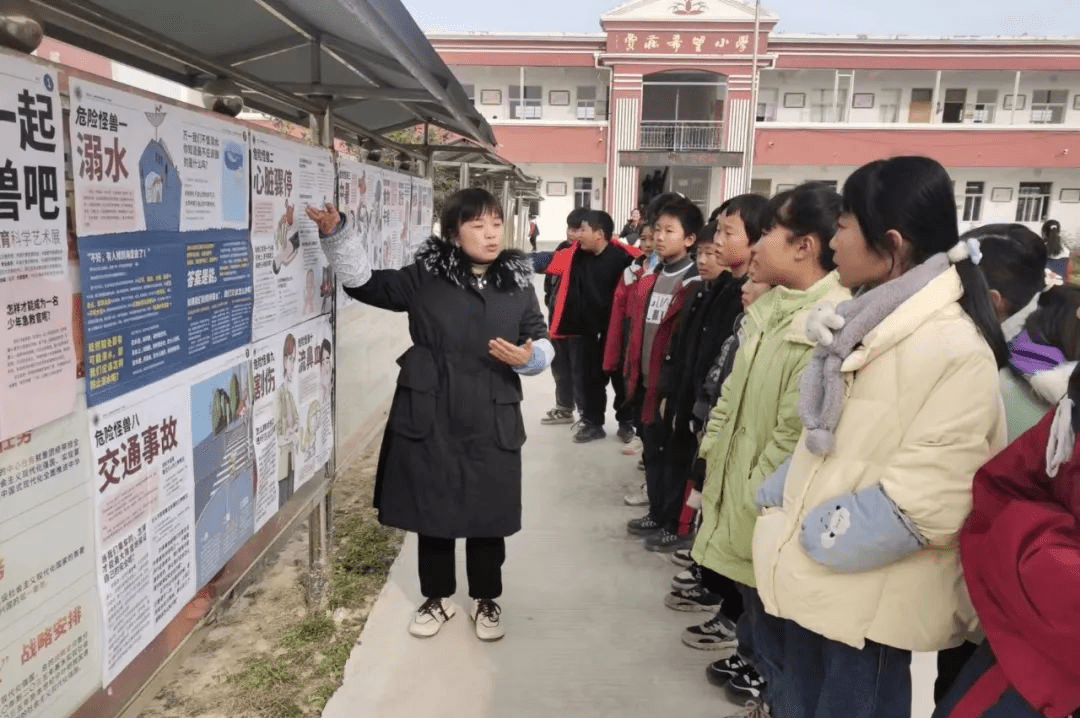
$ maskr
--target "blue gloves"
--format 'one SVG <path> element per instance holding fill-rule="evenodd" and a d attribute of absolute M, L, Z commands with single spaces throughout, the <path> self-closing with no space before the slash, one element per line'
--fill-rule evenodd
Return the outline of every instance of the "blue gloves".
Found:
<path fill-rule="evenodd" d="M 774 472 L 768 476 L 758 488 L 755 495 L 755 504 L 761 509 L 783 506 L 783 496 L 787 477 L 791 464 L 791 457 L 788 457 L 784 462 L 780 464 Z"/>
<path fill-rule="evenodd" d="M 802 547 L 815 561 L 838 572 L 857 572 L 870 570 L 906 558 L 923 548 L 928 542 L 914 525 L 878 484 L 856 492 L 843 495 L 827 502 L 810 511 L 802 528 L 800 539 Z"/>

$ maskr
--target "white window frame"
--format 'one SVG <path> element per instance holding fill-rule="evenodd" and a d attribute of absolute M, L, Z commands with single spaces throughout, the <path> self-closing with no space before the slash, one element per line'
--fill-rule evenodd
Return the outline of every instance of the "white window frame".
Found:
<path fill-rule="evenodd" d="M 840 88 L 836 96 L 832 88 L 819 88 L 811 91 L 810 112 L 810 121 L 820 123 L 833 123 L 840 122 L 844 115 L 848 100 L 848 88 Z"/>
<path fill-rule="evenodd" d="M 1031 124 L 1064 124 L 1069 98 L 1069 91 L 1065 89 L 1040 89 L 1032 91 L 1031 106 Z M 1055 96 L 1060 99 L 1055 100 Z"/>
<path fill-rule="evenodd" d="M 996 89 L 978 89 L 975 94 L 975 101 L 973 105 L 972 119 L 972 123 L 977 124 L 994 124 L 996 117 L 996 111 L 1000 92 Z"/>
<path fill-rule="evenodd" d="M 900 113 L 902 106 L 902 90 L 898 89 L 883 89 L 878 92 L 879 121 L 883 123 L 892 124 L 899 123 L 900 119 Z"/>
<path fill-rule="evenodd" d="M 1042 222 L 1048 218 L 1050 211 L 1050 202 L 1053 188 L 1052 183 L 1040 182 L 1022 182 L 1019 186 L 1016 218 L 1016 222 Z"/>
<path fill-rule="evenodd" d="M 779 98 L 780 92 L 779 88 L 761 88 L 759 92 L 757 108 L 757 121 L 764 122 L 772 122 L 776 121 L 779 102 Z"/>
<path fill-rule="evenodd" d="M 522 87 L 518 85 L 509 85 L 508 92 L 511 119 L 538 120 L 543 118 L 543 87 L 539 85 L 524 85 L 524 96 L 522 96 Z"/>
<path fill-rule="evenodd" d="M 983 181 L 966 181 L 964 200 L 962 208 L 962 221 L 971 222 L 979 222 L 982 218 L 982 211 L 985 198 L 985 189 L 986 183 Z"/>
<path fill-rule="evenodd" d="M 574 208 L 592 209 L 593 177 L 574 177 Z"/>

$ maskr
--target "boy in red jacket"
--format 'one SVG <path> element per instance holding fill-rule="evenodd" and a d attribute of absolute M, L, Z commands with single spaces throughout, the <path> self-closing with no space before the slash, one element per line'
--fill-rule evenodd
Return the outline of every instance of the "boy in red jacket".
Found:
<path fill-rule="evenodd" d="M 680 311 L 699 279 L 690 249 L 704 226 L 704 218 L 699 208 L 687 199 L 680 197 L 672 200 L 657 211 L 654 226 L 655 250 L 661 262 L 653 272 L 645 272 L 626 292 L 624 314 L 630 318 L 629 339 L 623 369 L 631 399 L 639 406 L 647 490 L 649 497 L 649 513 L 628 523 L 628 532 L 646 538 L 660 533 L 664 528 L 666 509 L 664 505 L 663 476 L 665 465 L 663 451 L 668 439 L 661 404 L 666 398 L 661 376 L 664 359 L 668 354 Z M 613 371 L 619 368 L 619 346 L 611 337 L 620 336 L 624 316 L 613 310 L 610 321 L 604 365 L 606 370 Z M 677 524 L 678 509 L 676 505 L 674 518 Z"/>

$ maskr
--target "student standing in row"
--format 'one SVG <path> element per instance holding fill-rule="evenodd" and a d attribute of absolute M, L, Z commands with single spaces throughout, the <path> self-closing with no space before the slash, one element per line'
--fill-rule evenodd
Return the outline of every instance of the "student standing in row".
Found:
<path fill-rule="evenodd" d="M 581 405 L 582 419 L 573 437 L 575 442 L 584 443 L 604 438 L 606 434 L 604 427 L 607 398 L 607 383 L 611 381 L 614 392 L 613 404 L 621 436 L 626 441 L 633 437 L 632 408 L 626 401 L 626 391 L 620 374 L 605 374 L 603 355 L 615 289 L 626 268 L 639 254 L 638 249 L 613 241 L 614 222 L 606 212 L 592 210 L 585 214 L 576 228 L 578 243 L 551 255 L 533 254 L 535 268 L 559 279 L 553 302 L 551 330 L 553 336 L 570 338 L 571 368 Z"/>
<path fill-rule="evenodd" d="M 963 586 L 956 540 L 970 508 L 973 473 L 1005 444 L 1005 423 L 998 392 L 997 371 L 1008 355 L 984 280 L 957 231 L 957 211 L 950 177 L 937 161 L 922 157 L 899 157 L 862 166 L 845 182 L 840 227 L 832 243 L 842 285 L 857 292 L 852 301 L 816 312 L 808 329 L 819 345 L 803 376 L 799 411 L 805 429 L 788 468 L 771 476 L 757 496 L 764 509 L 754 532 L 753 569 L 766 612 L 783 620 L 780 656 L 763 647 L 774 715 L 814 718 L 911 718 L 911 651 L 937 651 L 958 645 L 977 623 Z"/>
<path fill-rule="evenodd" d="M 556 405 L 541 418 L 541 423 L 546 425 L 575 424 L 574 409 L 581 410 L 581 399 L 576 393 L 572 369 L 569 339 L 552 337 L 552 343 L 556 352 L 551 364 L 551 371 L 555 386 Z M 557 246 L 555 252 L 563 251 L 573 246 L 578 240 L 578 234 L 588 210 L 578 208 L 570 212 L 567 217 L 566 239 Z M 553 318 L 556 297 L 559 285 L 559 277 L 552 275 L 546 275 L 543 282 L 545 306 L 548 310 L 549 322 Z M 548 257 L 541 262 L 550 261 L 550 255 L 543 255 Z M 534 253 L 534 265 L 537 260 Z"/>
<path fill-rule="evenodd" d="M 765 618 L 756 590 L 751 545 L 758 512 L 754 499 L 757 488 L 792 454 L 802 430 L 798 409 L 800 379 L 814 349 L 803 330 L 811 309 L 821 302 L 840 302 L 851 295 L 839 285 L 830 243 L 836 231 L 841 205 L 841 196 L 823 184 L 806 184 L 773 197 L 766 208 L 761 239 L 753 246 L 750 274 L 755 281 L 775 287 L 748 309 L 753 326 L 735 357 L 733 372 L 724 384 L 718 404 L 712 412 L 700 452 L 707 464 L 702 499 L 702 524 L 691 555 L 702 566 L 734 581 L 743 597 L 743 612 L 737 625 L 738 653 L 708 668 L 707 675 L 713 682 L 726 682 L 730 698 L 740 701 L 761 699 L 767 681 L 758 650 L 760 625 Z"/>

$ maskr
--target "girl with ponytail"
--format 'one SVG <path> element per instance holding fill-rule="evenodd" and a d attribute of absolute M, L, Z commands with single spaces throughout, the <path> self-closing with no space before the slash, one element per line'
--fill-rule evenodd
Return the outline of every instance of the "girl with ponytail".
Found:
<path fill-rule="evenodd" d="M 757 494 L 762 511 L 755 528 L 753 564 L 765 611 L 783 620 L 782 656 L 764 656 L 775 685 L 772 715 L 814 718 L 909 718 L 911 709 L 910 653 L 942 650 L 959 645 L 978 624 L 962 582 L 956 538 L 971 508 L 972 476 L 1005 442 L 1005 422 L 998 393 L 997 371 L 1009 357 L 985 280 L 975 265 L 978 247 L 960 241 L 951 180 L 940 164 L 926 157 L 900 157 L 871 163 L 857 170 L 845 184 L 839 228 L 831 243 L 841 282 L 855 297 L 836 306 L 819 305 L 807 321 L 807 334 L 818 345 L 802 378 L 799 408 L 805 431 L 790 461 L 768 478 Z"/>

